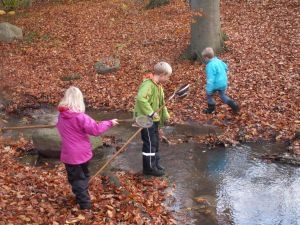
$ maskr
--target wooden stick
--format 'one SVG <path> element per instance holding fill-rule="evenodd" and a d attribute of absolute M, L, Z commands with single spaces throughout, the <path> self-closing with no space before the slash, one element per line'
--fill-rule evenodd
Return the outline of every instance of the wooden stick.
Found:
<path fill-rule="evenodd" d="M 127 146 L 141 131 L 143 129 L 142 127 L 138 129 L 127 141 L 111 158 L 103 165 L 89 181 L 89 185 L 95 177 L 99 174 L 114 160 Z M 160 112 L 166 104 L 167 103 L 176 95 L 174 94 L 156 111 L 159 112 Z"/>
<path fill-rule="evenodd" d="M 89 181 L 89 185 L 95 177 L 100 173 L 116 158 L 127 146 L 140 132 L 143 128 L 142 127 L 138 129 L 127 141 L 110 159 L 103 165 Z M 165 107 L 167 103 L 175 97 L 175 93 L 177 92 L 174 92 L 165 102 L 156 112 L 156 113 L 160 112 L 163 108 L 164 107 Z M 125 121 L 123 120 L 118 120 L 121 121 Z"/>
<path fill-rule="evenodd" d="M 32 126 L 27 126 L 11 127 L 6 127 L 0 128 L 0 130 L 12 130 L 27 129 L 31 129 L 46 128 L 53 128 L 57 126 L 55 125 L 30 125 Z"/>
<path fill-rule="evenodd" d="M 103 165 L 89 181 L 90 184 L 94 178 L 99 174 L 114 160 L 127 146 L 141 131 L 144 128 L 139 128 L 127 141 L 111 158 Z"/>
<path fill-rule="evenodd" d="M 53 128 L 57 126 L 55 125 L 30 125 L 28 126 L 9 127 L 6 127 L 0 128 L 0 130 L 4 130 L 2 131 L 9 130 L 16 130 L 29 129 L 33 129 L 48 128 Z M 122 119 L 117 121 L 121 122 L 131 122 L 135 120 L 132 119 Z"/>
<path fill-rule="evenodd" d="M 118 119 L 118 122 L 134 122 L 134 119 Z"/>

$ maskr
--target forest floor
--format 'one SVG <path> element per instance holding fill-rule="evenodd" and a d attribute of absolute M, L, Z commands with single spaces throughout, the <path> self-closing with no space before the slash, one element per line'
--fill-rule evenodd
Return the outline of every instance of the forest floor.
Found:
<path fill-rule="evenodd" d="M 290 140 L 300 125 L 299 114 L 299 47 L 299 16 L 299 2 L 286 0 L 248 1 L 221 1 L 221 14 L 222 28 L 228 37 L 226 44 L 227 50 L 219 56 L 230 65 L 228 94 L 239 103 L 241 109 L 239 115 L 233 117 L 229 108 L 217 99 L 217 113 L 207 116 L 201 112 L 206 106 L 204 65 L 180 59 L 181 55 L 189 45 L 191 13 L 186 1 L 175 0 L 169 5 L 146 11 L 140 1 L 106 1 L 76 1 L 64 4 L 58 3 L 42 4 L 20 12 L 14 17 L 8 16 L 0 18 L 0 20 L 8 20 L 23 28 L 25 35 L 24 41 L 10 44 L 0 44 L 0 57 L 3 94 L 9 99 L 8 111 L 20 111 L 25 107 L 38 107 L 42 103 L 57 105 L 65 89 L 72 85 L 77 86 L 83 91 L 88 108 L 131 111 L 133 107 L 136 93 L 145 73 L 152 70 L 154 63 L 164 60 L 171 64 L 174 72 L 169 83 L 165 86 L 166 95 L 170 95 L 175 88 L 185 83 L 189 83 L 193 86 L 190 95 L 184 99 L 172 102 L 168 106 L 171 112 L 173 121 L 178 122 L 190 119 L 204 123 L 208 121 L 223 128 L 225 132 L 219 139 L 223 141 L 230 140 L 242 141 L 273 140 Z M 120 70 L 110 75 L 98 75 L 93 68 L 97 60 L 113 55 L 119 57 L 121 64 Z M 81 79 L 64 81 L 63 77 L 72 74 L 79 74 Z"/>
<path fill-rule="evenodd" d="M 292 139 L 300 127 L 299 108 L 299 63 L 299 2 L 295 0 L 235 1 L 221 0 L 221 16 L 222 28 L 228 37 L 226 44 L 226 51 L 218 55 L 228 63 L 230 69 L 228 94 L 239 103 L 241 109 L 238 115 L 233 115 L 228 108 L 217 99 L 217 113 L 210 115 L 200 113 L 206 106 L 204 65 L 182 59 L 181 55 L 187 48 L 189 44 L 192 16 L 187 1 L 175 0 L 166 6 L 151 10 L 145 10 L 141 1 L 119 0 L 94 1 L 69 1 L 65 3 L 51 3 L 35 5 L 29 9 L 17 11 L 16 16 L 0 16 L 0 21 L 8 21 L 24 29 L 24 41 L 19 41 L 9 44 L 0 43 L 0 56 L 1 94 L 6 100 L 5 111 L 10 112 L 19 112 L 26 108 L 39 107 L 43 104 L 57 105 L 65 89 L 72 85 L 78 86 L 83 92 L 87 106 L 92 109 L 116 111 L 132 111 L 136 93 L 145 73 L 151 71 L 156 62 L 164 60 L 170 63 L 174 71 L 170 81 L 165 87 L 167 96 L 171 94 L 175 88 L 187 82 L 192 85 L 190 94 L 184 99 L 171 102 L 168 106 L 174 123 L 192 120 L 202 123 L 211 123 L 224 129 L 224 133 L 216 137 L 199 137 L 200 142 L 218 141 L 231 144 L 239 142 L 267 140 L 283 141 Z M 156 178 L 148 180 L 139 176 L 121 173 L 117 174 L 122 182 L 121 188 L 103 186 L 103 177 L 90 187 L 94 202 L 94 213 L 80 212 L 75 206 L 67 183 L 62 165 L 52 170 L 28 167 L 14 161 L 27 142 L 21 139 L 16 143 L 1 143 L 0 202 L 1 220 L 0 224 L 40 224 L 46 220 L 54 225 L 65 223 L 71 219 L 77 220 L 81 224 L 89 224 L 87 218 L 93 218 L 94 224 L 115 224 L 117 220 L 140 224 L 160 224 L 173 223 L 170 215 L 161 204 L 164 198 L 163 190 L 166 185 L 165 181 Z M 117 56 L 121 62 L 121 69 L 113 74 L 99 75 L 94 70 L 94 63 L 104 57 Z M 64 75 L 78 74 L 81 79 L 64 81 Z M 146 197 L 154 189 L 162 190 Z M 101 217 L 101 221 L 94 220 Z M 120 213 L 115 210 L 122 209 Z"/>
<path fill-rule="evenodd" d="M 171 214 L 165 207 L 163 203 L 166 197 L 164 191 L 168 186 L 168 182 L 163 178 L 147 178 L 140 174 L 132 174 L 121 171 L 114 172 L 115 177 L 121 185 L 117 186 L 108 176 L 100 176 L 95 178 L 89 187 L 89 191 L 93 205 L 91 210 L 80 210 L 76 205 L 75 198 L 67 181 L 65 169 L 63 164 L 50 165 L 44 163 L 38 167 L 23 164 L 18 161 L 18 157 L 24 155 L 30 148 L 30 144 L 27 140 L 23 139 L 16 141 L 10 141 L 0 138 L 0 151 L 1 157 L 0 183 L 1 187 L 0 194 L 0 225 L 14 225 L 29 224 L 33 225 L 46 224 L 56 225 L 63 224 L 80 224 L 91 225 L 118 224 L 122 223 L 129 224 L 174 224 L 175 222 Z"/>

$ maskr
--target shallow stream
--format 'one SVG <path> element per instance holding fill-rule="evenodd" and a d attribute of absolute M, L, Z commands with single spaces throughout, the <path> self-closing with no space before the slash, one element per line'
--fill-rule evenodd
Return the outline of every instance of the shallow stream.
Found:
<path fill-rule="evenodd" d="M 270 143 L 241 145 L 236 147 L 226 148 L 207 149 L 205 145 L 188 142 L 174 145 L 161 144 L 161 153 L 162 163 L 166 168 L 166 174 L 165 179 L 169 180 L 170 186 L 167 190 L 166 206 L 173 212 L 179 224 L 211 225 L 215 224 L 224 225 L 300 225 L 300 168 L 287 165 L 270 163 L 255 158 L 255 153 L 275 153 L 284 151 L 284 146 Z M 141 142 L 138 136 L 130 145 L 127 150 L 118 157 L 112 164 L 113 169 L 126 170 L 135 173 L 141 172 L 142 165 Z M 189 135 L 204 135 L 211 131 L 220 132 L 217 128 L 190 123 L 183 125 L 177 125 L 165 128 L 166 137 L 178 138 Z M 121 143 L 126 141 L 138 128 L 131 126 L 132 122 L 127 122 L 111 130 L 107 135 L 115 136 Z M 101 163 L 111 156 L 112 150 L 108 148 L 96 154 L 91 168 L 94 172 L 99 169 Z M 111 114 L 113 113 L 100 114 L 96 112 L 90 112 L 92 116 L 97 119 L 114 118 L 130 118 L 131 114 L 125 113 Z M 39 115 L 35 112 L 34 119 L 35 123 L 42 123 L 53 121 L 54 113 L 47 113 Z M 14 118 L 9 121 L 10 126 L 18 123 L 22 120 Z M 25 136 L 30 136 L 32 131 L 25 131 Z M 5 135 L 15 135 L 13 131 Z"/>

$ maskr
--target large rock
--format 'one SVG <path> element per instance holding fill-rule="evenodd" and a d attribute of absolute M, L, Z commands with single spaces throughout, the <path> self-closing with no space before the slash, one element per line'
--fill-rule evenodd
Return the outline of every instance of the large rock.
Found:
<path fill-rule="evenodd" d="M 120 60 L 116 58 L 112 57 L 110 57 L 102 59 L 95 63 L 94 67 L 97 73 L 99 74 L 103 74 L 112 73 L 118 71 L 120 67 Z"/>
<path fill-rule="evenodd" d="M 35 132 L 34 132 L 32 137 L 34 146 L 38 151 L 40 155 L 47 157 L 54 158 L 59 158 L 60 156 L 60 151 L 61 139 L 58 133 L 57 129 L 40 129 Z M 90 137 L 93 147 L 93 149 L 95 149 L 103 145 L 100 137 Z"/>
<path fill-rule="evenodd" d="M 5 42 L 11 42 L 16 39 L 21 40 L 23 39 L 23 34 L 22 29 L 16 26 L 6 22 L 2 22 L 4 23 L 0 23 L 0 41 Z"/>

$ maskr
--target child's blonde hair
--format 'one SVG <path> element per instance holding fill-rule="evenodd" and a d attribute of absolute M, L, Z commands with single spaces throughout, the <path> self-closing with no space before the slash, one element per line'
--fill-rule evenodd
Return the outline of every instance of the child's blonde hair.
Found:
<path fill-rule="evenodd" d="M 213 48 L 209 47 L 206 47 L 202 52 L 202 54 L 201 52 L 202 57 L 206 57 L 210 59 L 214 57 L 214 52 Z"/>
<path fill-rule="evenodd" d="M 66 107 L 70 110 L 74 112 L 85 112 L 85 106 L 83 98 L 83 95 L 79 88 L 72 86 L 68 88 L 65 93 L 64 96 L 60 102 L 58 106 L 62 106 Z"/>
<path fill-rule="evenodd" d="M 160 75 L 165 74 L 163 75 L 168 75 L 168 76 L 172 74 L 172 69 L 170 65 L 166 62 L 161 62 L 157 63 L 154 67 L 154 73 L 158 75 Z"/>

